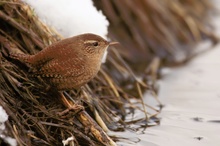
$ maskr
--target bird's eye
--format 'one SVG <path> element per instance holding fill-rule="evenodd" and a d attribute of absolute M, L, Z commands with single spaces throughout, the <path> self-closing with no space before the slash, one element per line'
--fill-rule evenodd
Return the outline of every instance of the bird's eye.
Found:
<path fill-rule="evenodd" d="M 93 46 L 96 46 L 94 47 L 98 46 L 98 42 L 94 42 L 93 44 L 92 42 Z"/>

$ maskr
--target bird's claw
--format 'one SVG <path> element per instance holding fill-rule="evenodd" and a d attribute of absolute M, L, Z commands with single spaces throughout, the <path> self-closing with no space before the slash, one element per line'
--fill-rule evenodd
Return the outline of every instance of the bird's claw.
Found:
<path fill-rule="evenodd" d="M 75 114 L 85 109 L 84 108 L 82 105 L 76 104 L 72 106 L 61 112 L 58 112 L 58 115 L 62 117 L 63 117 L 69 113 L 70 111 L 74 111 L 74 115 Z"/>

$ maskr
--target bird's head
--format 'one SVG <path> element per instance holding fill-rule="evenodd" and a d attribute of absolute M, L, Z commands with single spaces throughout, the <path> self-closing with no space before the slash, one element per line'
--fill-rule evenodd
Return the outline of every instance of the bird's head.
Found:
<path fill-rule="evenodd" d="M 83 50 L 84 54 L 85 55 L 89 57 L 94 57 L 98 59 L 102 59 L 106 52 L 109 45 L 113 45 L 117 43 L 118 42 L 109 42 L 100 36 L 95 34 L 87 33 L 88 34 L 83 34 L 78 36 L 80 41 L 80 43 L 84 46 L 81 49 Z"/>

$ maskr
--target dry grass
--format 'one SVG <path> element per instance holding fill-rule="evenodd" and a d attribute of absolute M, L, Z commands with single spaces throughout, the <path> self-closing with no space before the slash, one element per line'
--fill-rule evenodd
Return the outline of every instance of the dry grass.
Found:
<path fill-rule="evenodd" d="M 140 73 L 146 67 L 156 55 L 166 64 L 180 63 L 191 57 L 191 53 L 196 43 L 204 39 L 211 39 L 214 43 L 218 40 L 212 33 L 211 25 L 209 23 L 209 12 L 213 11 L 214 8 L 210 1 L 206 0 L 195 1 L 187 0 L 146 0 L 124 1 L 112 0 L 108 1 L 104 0 L 94 0 L 97 7 L 102 10 L 110 22 L 109 35 L 112 39 L 119 41 L 123 46 L 118 50 L 125 60 L 131 63 L 133 68 L 137 68 L 137 62 Z"/>
<path fill-rule="evenodd" d="M 191 46 L 203 38 L 211 38 L 214 42 L 215 38 L 205 27 L 205 19 L 198 14 L 205 16 L 207 11 L 211 6 L 208 1 L 202 0 L 200 2 L 163 0 L 147 1 L 119 1 L 115 0 L 109 1 L 101 1 L 96 3 L 99 7 L 103 9 L 111 23 L 109 36 L 113 39 L 117 39 L 127 50 L 123 49 L 119 53 L 117 48 L 111 48 L 106 64 L 102 66 L 101 70 L 96 78 L 82 88 L 80 92 L 73 90 L 66 92 L 62 95 L 56 93 L 49 93 L 45 90 L 46 86 L 39 78 L 33 78 L 29 76 L 28 70 L 28 66 L 16 60 L 11 59 L 8 55 L 9 51 L 33 54 L 56 41 L 62 39 L 55 31 L 41 23 L 30 8 L 18 0 L 5 0 L 0 2 L 0 42 L 1 46 L 0 67 L 0 104 L 6 111 L 10 117 L 6 124 L 8 134 L 16 139 L 19 145 L 62 145 L 62 141 L 73 135 L 75 145 L 115 145 L 109 136 L 105 133 L 108 129 L 116 131 L 123 131 L 131 123 L 143 122 L 144 123 L 150 119 L 155 119 L 160 110 L 143 103 L 143 92 L 149 92 L 160 105 L 161 105 L 157 97 L 157 90 L 155 87 L 155 83 L 158 77 L 158 70 L 163 59 L 172 62 L 176 62 L 175 56 L 178 51 L 182 51 L 189 55 L 191 51 L 185 47 L 180 47 L 187 44 Z M 124 59 L 133 63 L 145 64 L 145 71 L 139 72 L 138 78 Z M 70 106 L 82 105 L 84 109 L 64 111 Z M 135 112 L 143 112 L 146 116 L 136 119 L 132 117 Z M 136 102 L 131 102 L 132 97 L 136 99 Z M 59 99 L 63 96 L 66 101 Z M 132 118 L 126 119 L 129 114 Z M 149 114 L 148 110 L 153 111 Z"/>
<path fill-rule="evenodd" d="M 72 136 L 75 138 L 74 143 L 77 145 L 115 145 L 105 132 L 109 129 L 117 131 L 125 129 L 128 122 L 132 122 L 132 119 L 124 121 L 127 114 L 136 111 L 145 112 L 145 116 L 136 121 L 147 120 L 155 116 L 159 111 L 147 105 L 143 105 L 143 109 L 130 102 L 130 98 L 137 98 L 137 102 L 142 103 L 142 92 L 151 88 L 147 84 L 137 78 L 127 64 L 123 60 L 118 52 L 113 48 L 108 60 L 108 64 L 103 66 L 98 76 L 87 85 L 78 93 L 74 90 L 66 92 L 62 95 L 55 93 L 49 93 L 45 90 L 46 86 L 39 78 L 34 78 L 30 77 L 28 71 L 29 69 L 27 65 L 12 59 L 8 55 L 10 51 L 34 54 L 50 44 L 62 38 L 57 33 L 41 23 L 28 6 L 19 1 L 7 0 L 0 2 L 0 40 L 1 46 L 0 83 L 0 104 L 10 116 L 6 124 L 9 134 L 16 139 L 19 145 L 61 145 L 62 141 Z M 59 99 L 63 95 L 70 105 L 68 106 L 82 105 L 84 109 L 70 111 L 61 115 L 59 113 L 67 109 L 67 102 Z M 153 115 L 146 111 L 147 107 L 154 111 Z"/>

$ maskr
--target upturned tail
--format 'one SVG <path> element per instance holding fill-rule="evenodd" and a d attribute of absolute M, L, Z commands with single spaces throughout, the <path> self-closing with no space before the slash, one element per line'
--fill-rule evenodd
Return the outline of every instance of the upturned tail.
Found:
<path fill-rule="evenodd" d="M 30 63 L 31 55 L 24 54 L 16 53 L 10 53 L 10 57 L 14 59 L 16 59 L 23 62 L 28 63 Z"/>

